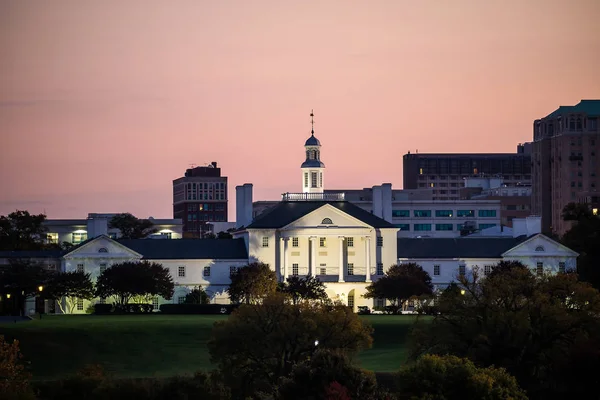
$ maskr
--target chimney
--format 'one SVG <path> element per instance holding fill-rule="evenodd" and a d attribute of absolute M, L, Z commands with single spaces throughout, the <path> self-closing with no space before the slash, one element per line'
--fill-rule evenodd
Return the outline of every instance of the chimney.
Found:
<path fill-rule="evenodd" d="M 243 226 L 248 226 L 252 222 L 253 200 L 253 185 L 249 183 L 240 186 L 236 186 L 236 228 Z"/>
<path fill-rule="evenodd" d="M 211 162 L 211 165 L 215 168 L 217 168 L 217 162 L 213 162 L 215 161 Z"/>

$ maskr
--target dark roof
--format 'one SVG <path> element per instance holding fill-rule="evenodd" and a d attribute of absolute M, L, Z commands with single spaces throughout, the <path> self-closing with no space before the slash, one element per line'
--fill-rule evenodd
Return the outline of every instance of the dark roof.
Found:
<path fill-rule="evenodd" d="M 35 251 L 0 251 L 0 258 L 60 258 L 64 254 L 64 250 L 39 250 Z"/>
<path fill-rule="evenodd" d="M 502 254 L 528 239 L 525 235 L 517 238 L 505 237 L 450 238 L 399 238 L 397 242 L 397 248 L 398 258 L 416 258 L 426 259 L 439 258 L 443 259 L 454 258 L 500 258 Z"/>
<path fill-rule="evenodd" d="M 341 202 L 313 201 L 283 201 L 261 215 L 246 228 L 251 229 L 271 229 L 283 227 L 297 220 L 315 210 L 327 204 L 328 204 L 374 228 L 395 228 L 392 224 L 349 202 L 339 201 Z"/>
<path fill-rule="evenodd" d="M 561 106 L 550 114 L 544 118 L 550 118 L 558 116 L 567 113 L 581 113 L 585 114 L 589 116 L 600 116 L 600 100 L 581 100 L 577 105 L 571 106 Z"/>
<path fill-rule="evenodd" d="M 312 134 L 310 138 L 305 142 L 305 146 L 319 146 L 321 145 L 319 140 Z"/>
<path fill-rule="evenodd" d="M 243 239 L 122 239 L 117 242 L 142 255 L 144 259 L 247 259 L 248 255 L 245 244 Z"/>
<path fill-rule="evenodd" d="M 319 160 L 312 159 L 308 159 L 302 163 L 301 168 L 324 168 L 325 166 L 325 164 Z"/>

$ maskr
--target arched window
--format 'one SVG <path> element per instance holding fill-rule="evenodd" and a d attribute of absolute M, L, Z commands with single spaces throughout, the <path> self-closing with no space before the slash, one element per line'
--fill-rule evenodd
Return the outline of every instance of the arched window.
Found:
<path fill-rule="evenodd" d="M 573 131 L 574 129 L 575 131 L 575 122 L 574 118 L 570 118 L 569 121 L 569 130 Z"/>
<path fill-rule="evenodd" d="M 580 131 L 582 130 L 582 123 L 581 118 L 577 118 L 577 130 Z"/>
<path fill-rule="evenodd" d="M 108 250 L 105 248 L 100 248 L 98 251 L 98 253 L 108 253 Z"/>
<path fill-rule="evenodd" d="M 543 246 L 537 246 L 535 249 L 536 252 L 544 252 L 545 250 Z"/>
<path fill-rule="evenodd" d="M 324 218 L 321 223 L 322 224 L 333 224 L 332 220 L 329 218 Z"/>

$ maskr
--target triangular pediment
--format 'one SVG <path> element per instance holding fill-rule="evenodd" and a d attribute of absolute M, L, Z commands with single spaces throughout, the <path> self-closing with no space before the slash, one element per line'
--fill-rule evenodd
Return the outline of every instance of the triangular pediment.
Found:
<path fill-rule="evenodd" d="M 503 257 L 528 256 L 561 256 L 578 257 L 578 253 L 559 243 L 542 234 L 538 234 L 528 239 L 502 254 Z"/>
<path fill-rule="evenodd" d="M 281 229 L 306 228 L 360 228 L 372 228 L 371 226 L 333 206 L 328 204 L 322 204 L 324 205 L 314 210 L 285 226 Z"/>
<path fill-rule="evenodd" d="M 142 255 L 134 251 L 105 235 L 101 235 L 88 241 L 72 250 L 63 256 L 65 259 L 95 256 L 106 257 L 108 258 L 113 257 L 124 258 L 122 257 L 133 258 L 137 258 L 141 259 Z"/>

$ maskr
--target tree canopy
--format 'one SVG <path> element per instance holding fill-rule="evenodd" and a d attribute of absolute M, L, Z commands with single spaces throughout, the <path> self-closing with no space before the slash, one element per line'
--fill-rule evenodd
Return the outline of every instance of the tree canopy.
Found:
<path fill-rule="evenodd" d="M 139 262 L 126 262 L 115 264 L 103 271 L 96 281 L 96 295 L 103 298 L 115 297 L 115 304 L 122 305 L 128 304 L 134 297 L 141 297 L 147 299 L 157 296 L 161 296 L 166 299 L 170 299 L 173 295 L 174 291 L 174 283 L 168 268 L 164 267 L 158 263 L 146 261 Z"/>
<path fill-rule="evenodd" d="M 47 287 L 44 289 L 43 296 L 48 299 L 57 300 L 60 309 L 63 314 L 72 313 L 77 299 L 92 299 L 95 295 L 95 291 L 94 286 L 90 278 L 90 274 L 78 271 L 71 271 L 67 272 L 62 272 L 51 274 L 47 282 Z M 62 301 L 64 297 L 65 305 L 64 307 Z"/>
<path fill-rule="evenodd" d="M 10 303 L 17 306 L 20 313 L 26 314 L 25 305 L 25 301 L 28 297 L 39 294 L 39 286 L 45 287 L 50 276 L 50 272 L 41 265 L 26 259 L 12 259 L 8 265 L 0 266 L 0 293 L 11 295 Z"/>
<path fill-rule="evenodd" d="M 206 292 L 202 287 L 196 287 L 189 292 L 185 297 L 184 303 L 189 304 L 210 304 L 210 298 Z"/>
<path fill-rule="evenodd" d="M 295 305 L 302 300 L 313 300 L 326 302 L 328 299 L 325 289 L 325 285 L 317 278 L 310 275 L 305 277 L 293 276 L 287 278 L 285 282 L 280 283 L 279 288 L 280 291 L 289 295 Z"/>
<path fill-rule="evenodd" d="M 412 297 L 432 294 L 433 288 L 430 275 L 419 265 L 415 263 L 405 263 L 391 266 L 384 276 L 367 286 L 366 291 L 365 298 L 383 298 L 388 300 L 394 305 L 401 307 L 404 302 Z"/>
<path fill-rule="evenodd" d="M 552 276 L 536 277 L 528 268 L 500 268 L 482 280 L 476 269 L 471 277 L 461 277 L 458 285 L 450 286 L 437 300 L 440 313 L 430 324 L 418 324 L 412 336 L 412 358 L 425 353 L 450 354 L 471 359 L 476 365 L 502 367 L 515 377 L 531 398 L 546 398 L 558 396 L 574 396 L 593 389 L 592 384 L 595 380 L 590 371 L 600 369 L 600 322 L 597 317 L 600 312 L 600 294 L 587 283 L 578 281 L 576 274 L 560 274 Z"/>
<path fill-rule="evenodd" d="M 9 250 L 13 251 L 26 250 L 40 250 L 45 248 L 47 228 L 43 224 L 46 219 L 45 214 L 33 215 L 26 211 L 17 210 L 5 216 L 0 216 L 0 250 Z"/>
<path fill-rule="evenodd" d="M 253 304 L 260 303 L 263 299 L 277 290 L 277 278 L 275 272 L 266 264 L 255 262 L 240 268 L 231 274 L 231 284 L 227 290 L 231 301 L 240 303 Z"/>
<path fill-rule="evenodd" d="M 109 223 L 109 228 L 119 229 L 122 238 L 127 239 L 138 239 L 145 238 L 150 235 L 157 232 L 157 230 L 152 222 L 146 219 L 139 219 L 129 213 L 121 213 L 112 217 Z"/>

